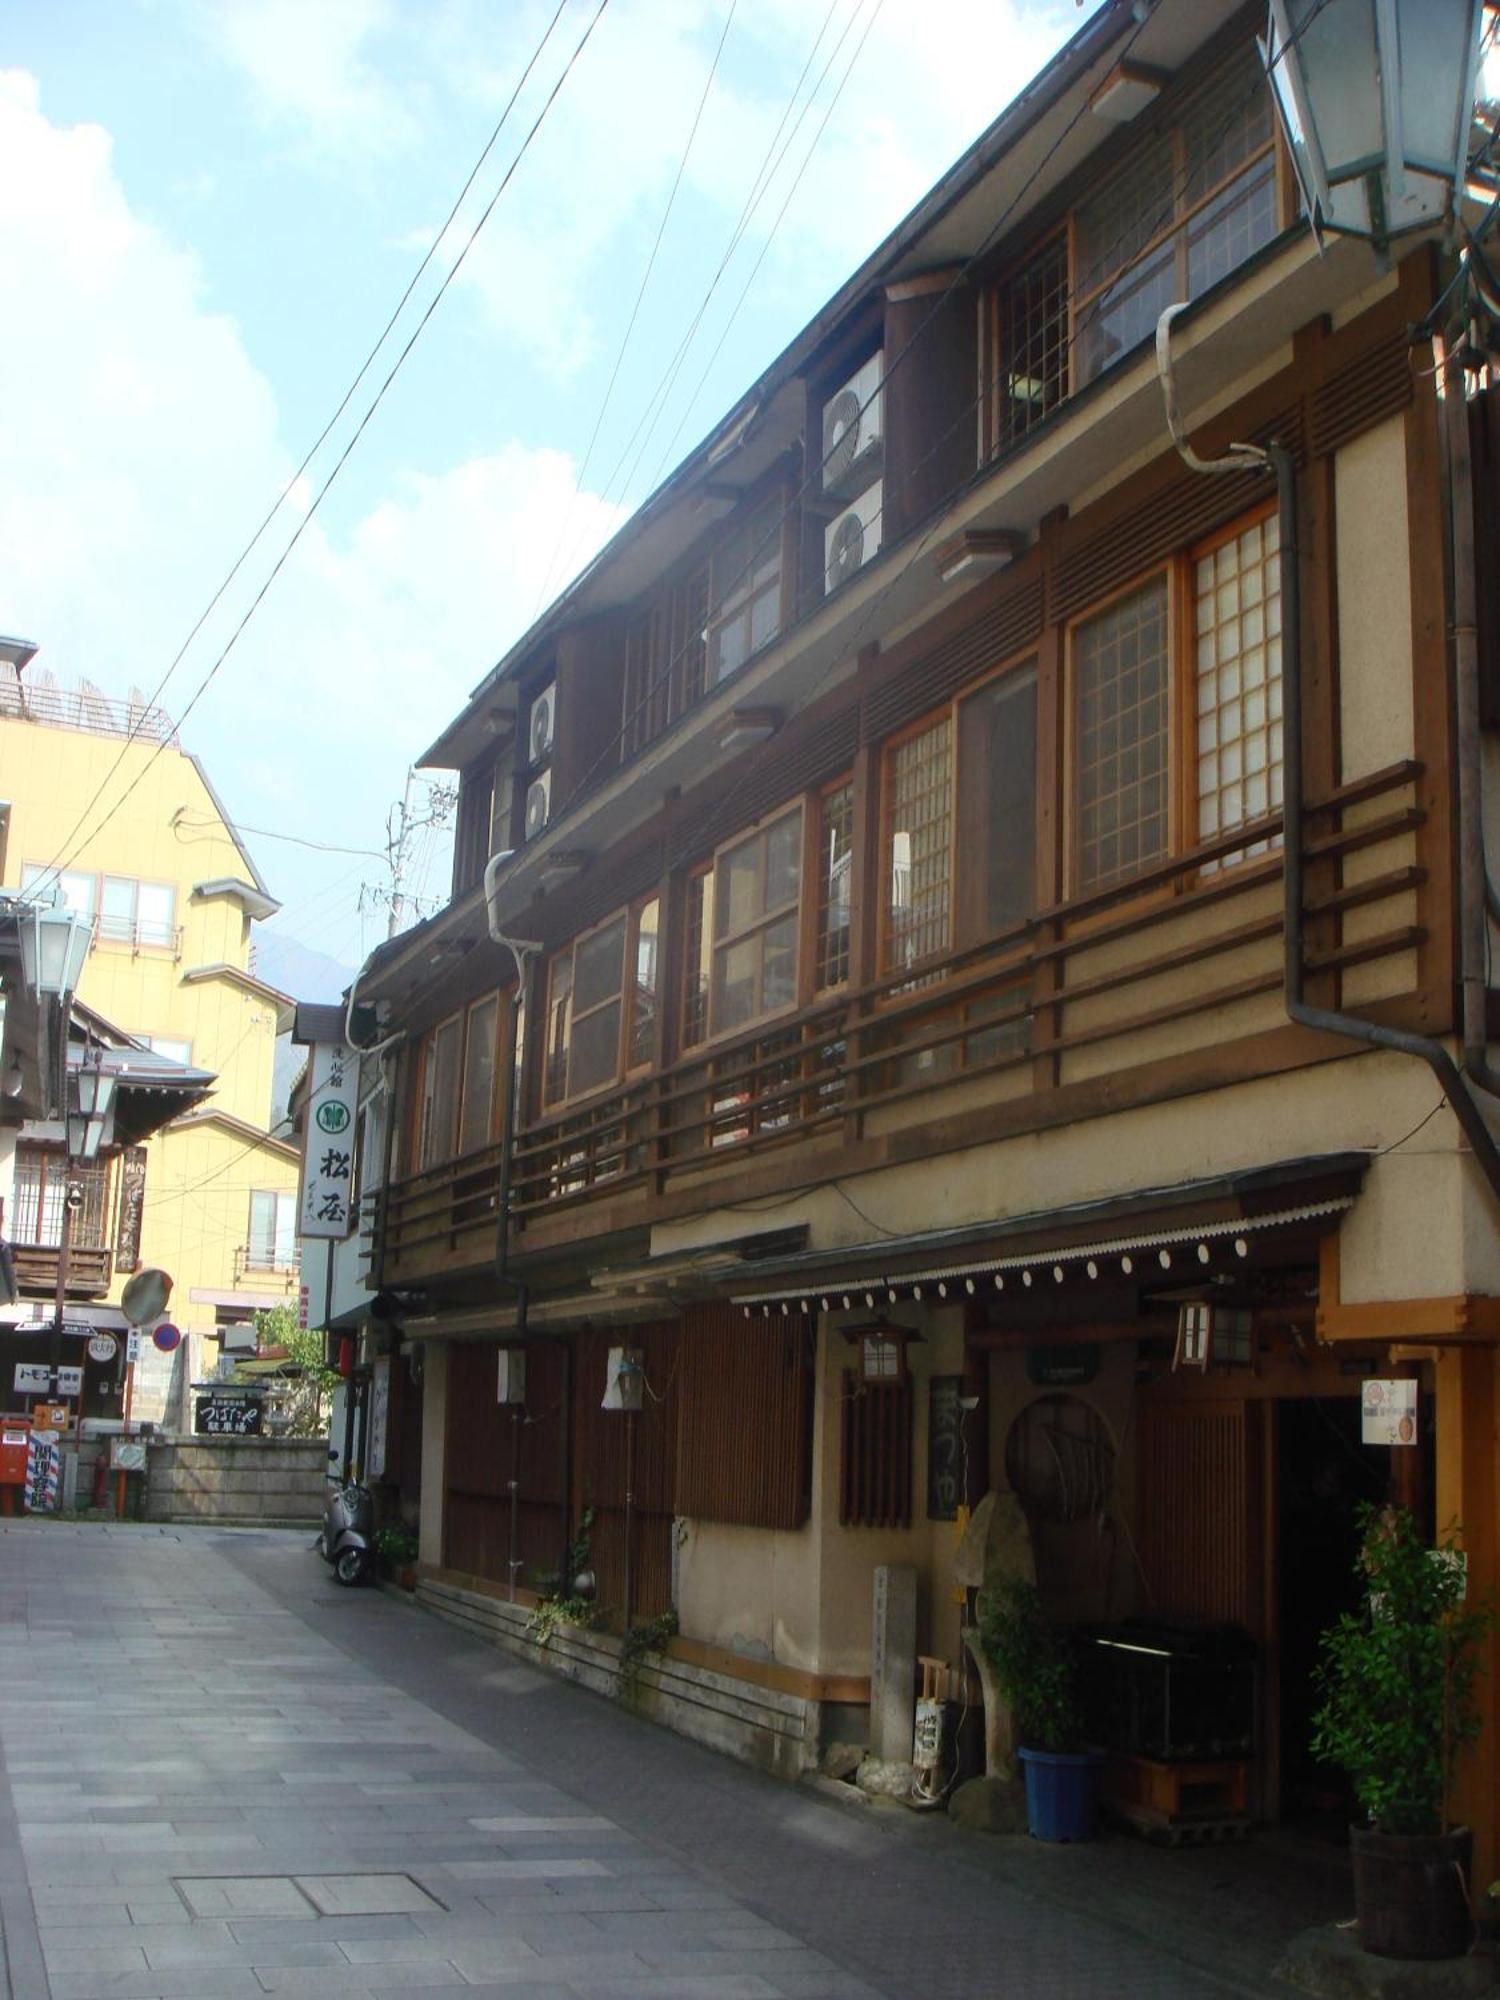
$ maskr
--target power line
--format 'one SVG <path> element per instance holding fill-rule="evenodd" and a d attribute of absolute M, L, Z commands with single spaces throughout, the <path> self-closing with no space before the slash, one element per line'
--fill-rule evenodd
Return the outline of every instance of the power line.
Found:
<path fill-rule="evenodd" d="M 730 0 L 722 31 L 702 91 L 615 359 L 565 514 L 557 545 L 542 577 L 533 617 L 545 600 L 559 553 L 564 545 L 574 509 L 583 487 L 588 469 L 637 320 L 730 31 L 739 0 Z"/>
<path fill-rule="evenodd" d="M 833 64 L 859 10 L 859 0 L 779 152 L 777 146 L 840 1 L 832 0 L 765 152 L 718 265 L 683 337 L 648 399 L 601 492 L 602 499 L 629 484 L 628 478 L 621 484 L 621 475 L 646 426 L 642 451 L 659 416 L 662 403 L 669 394 L 684 359 L 729 264 L 755 212 Z"/>
<path fill-rule="evenodd" d="M 65 850 L 121 765 L 128 750 L 196 638 L 342 416 L 391 333 L 500 136 L 520 94 L 549 41 L 568 0 L 559 0 L 558 7 L 525 67 L 499 119 L 450 210 L 447 219 L 422 258 L 376 340 L 328 421 L 276 498 L 190 630 L 130 729 L 112 765 L 58 849 Z"/>
<path fill-rule="evenodd" d="M 326 497 L 469 253 L 536 136 L 610 2 L 601 0 L 516 154 L 427 307 L 304 516 L 220 652 L 178 718 L 179 730 L 217 675 Z M 166 745 L 159 743 L 129 786 L 64 861 L 49 864 L 49 872 L 61 872 L 123 806 Z M 105 789 L 101 784 L 75 826 L 74 832 Z"/>

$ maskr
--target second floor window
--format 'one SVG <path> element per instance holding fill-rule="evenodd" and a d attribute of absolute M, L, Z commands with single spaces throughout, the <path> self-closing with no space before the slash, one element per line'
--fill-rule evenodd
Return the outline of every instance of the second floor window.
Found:
<path fill-rule="evenodd" d="M 885 759 L 885 906 L 881 958 L 883 972 L 897 971 L 947 950 L 951 938 L 950 897 L 952 871 L 953 728 L 951 715 L 946 714 L 888 748 Z"/>
<path fill-rule="evenodd" d="M 1275 811 L 1281 803 L 1282 739 L 1278 522 L 1267 514 L 1182 557 L 1073 626 L 1070 635 L 1070 885 L 1074 894 L 1108 888 L 1166 858 L 1176 844 L 1213 841 Z M 1178 769 L 1188 804 L 1182 831 L 1175 829 L 1171 797 Z M 1264 850 L 1269 840 L 1240 849 L 1236 860 Z M 1179 603 L 1189 612 L 1179 632 L 1172 608 Z"/>
<path fill-rule="evenodd" d="M 654 1060 L 659 905 L 655 897 L 630 911 L 623 911 L 552 959 L 548 981 L 547 1039 L 542 1100 L 547 1107 L 605 1088 L 626 1072 Z"/>
<path fill-rule="evenodd" d="M 172 886 L 106 875 L 103 879 L 97 932 L 101 939 L 157 947 L 171 946 L 175 936 L 175 892 Z"/>
<path fill-rule="evenodd" d="M 80 1191 L 70 1230 L 70 1242 L 81 1248 L 103 1248 L 107 1245 L 106 1223 L 109 1169 L 107 1162 L 76 1162 L 70 1174 L 64 1152 L 21 1142 L 16 1149 L 10 1233 L 16 1243 L 49 1247 L 60 1246 L 67 1193 L 70 1185 Z"/>
<path fill-rule="evenodd" d="M 714 935 L 710 997 L 710 1032 L 730 1032 L 794 1005 L 798 995 L 798 939 L 802 861 L 802 809 L 800 805 L 720 853 L 715 867 Z"/>
<path fill-rule="evenodd" d="M 250 1196 L 249 1238 L 247 1248 L 247 1266 L 256 1269 L 288 1269 L 296 1263 L 296 1196 L 289 1192 L 256 1190 Z"/>

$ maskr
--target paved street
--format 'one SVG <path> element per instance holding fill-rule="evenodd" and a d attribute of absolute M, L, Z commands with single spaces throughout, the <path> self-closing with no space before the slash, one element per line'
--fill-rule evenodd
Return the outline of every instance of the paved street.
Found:
<path fill-rule="evenodd" d="M 277 1994 L 408 1995 L 446 1988 L 519 2000 L 612 2000 L 612 1996 L 701 1996 L 703 2000 L 862 2000 L 862 1996 L 1199 1996 L 1270 1993 L 1278 1939 L 1302 1923 L 1341 1913 L 1338 1871 L 1262 1844 L 1165 1856 L 1121 1838 L 1073 1850 L 963 1835 L 946 1821 L 844 1804 L 759 1777 L 480 1645 L 388 1593 L 340 1591 L 301 1535 L 13 1523 L 0 1532 L 0 1728 L 7 1788 L 0 1805 L 0 1918 L 16 2000 Z"/>

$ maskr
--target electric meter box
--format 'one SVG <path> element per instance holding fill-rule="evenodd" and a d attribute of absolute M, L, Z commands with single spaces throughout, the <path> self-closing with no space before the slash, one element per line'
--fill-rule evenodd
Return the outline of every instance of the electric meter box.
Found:
<path fill-rule="evenodd" d="M 502 1405 L 519 1405 L 525 1402 L 525 1389 L 526 1359 L 524 1350 L 517 1348 L 500 1348 L 498 1358 L 497 1402 Z"/>
<path fill-rule="evenodd" d="M 606 1372 L 606 1387 L 601 1406 L 607 1410 L 638 1412 L 642 1409 L 644 1377 L 643 1356 L 640 1350 L 620 1347 L 609 1349 Z"/>
<path fill-rule="evenodd" d="M 24 1485 L 27 1478 L 30 1427 L 12 1419 L 0 1424 L 0 1485 Z"/>

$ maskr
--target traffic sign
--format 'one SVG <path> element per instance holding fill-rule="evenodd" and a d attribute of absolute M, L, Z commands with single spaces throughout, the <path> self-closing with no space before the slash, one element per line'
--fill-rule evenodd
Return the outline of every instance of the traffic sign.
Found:
<path fill-rule="evenodd" d="M 158 1350 L 164 1353 L 172 1353 L 182 1340 L 180 1330 L 171 1322 L 163 1322 L 152 1331 L 152 1342 Z"/>

